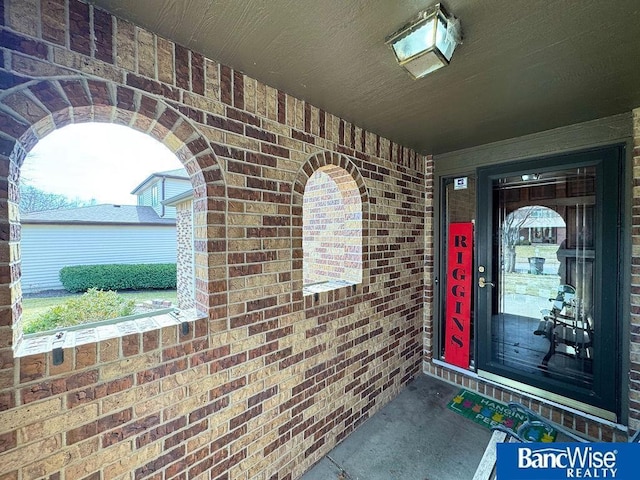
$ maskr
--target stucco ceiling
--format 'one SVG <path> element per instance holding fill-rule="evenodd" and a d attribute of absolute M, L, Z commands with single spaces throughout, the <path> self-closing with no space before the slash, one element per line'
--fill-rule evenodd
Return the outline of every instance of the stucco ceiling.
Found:
<path fill-rule="evenodd" d="M 383 40 L 417 12 L 436 2 L 429 0 L 93 0 L 96 5 L 170 39 L 371 131 L 424 153 L 441 153 L 628 111 L 640 105 L 640 0 L 442 0 L 446 8 L 460 19 L 465 42 L 458 47 L 449 66 L 419 80 L 413 80 L 397 64 Z"/>

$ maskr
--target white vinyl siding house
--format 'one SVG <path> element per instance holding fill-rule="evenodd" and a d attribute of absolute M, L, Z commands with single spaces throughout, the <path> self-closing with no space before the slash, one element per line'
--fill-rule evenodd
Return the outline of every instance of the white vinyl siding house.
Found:
<path fill-rule="evenodd" d="M 191 184 L 184 169 L 153 173 L 131 193 L 137 195 L 137 205 L 102 205 L 45 211 L 22 214 L 21 223 L 21 284 L 23 293 L 30 294 L 63 288 L 59 280 L 59 270 L 65 266 L 100 264 L 177 263 L 176 219 L 176 206 L 164 206 L 163 201 L 168 198 L 191 190 Z M 152 206 L 152 190 L 158 191 L 157 205 Z"/>
<path fill-rule="evenodd" d="M 59 270 L 65 266 L 97 264 L 176 263 L 176 240 L 175 225 L 105 225 L 76 225 L 70 229 L 68 225 L 24 224 L 21 244 L 22 258 L 22 291 L 27 294 L 50 290 L 59 290 L 63 288 L 59 278 Z"/>

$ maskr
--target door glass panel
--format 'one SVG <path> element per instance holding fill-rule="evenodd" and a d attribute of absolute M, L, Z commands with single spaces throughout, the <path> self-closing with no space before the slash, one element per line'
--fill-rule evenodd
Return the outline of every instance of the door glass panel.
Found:
<path fill-rule="evenodd" d="M 595 251 L 594 239 L 596 167 L 582 167 L 542 173 L 533 172 L 494 179 L 492 189 L 494 212 L 493 262 L 492 269 L 495 287 L 491 287 L 491 362 L 528 376 L 536 376 L 591 391 L 594 379 L 594 338 L 598 334 L 594 319 L 594 279 Z"/>

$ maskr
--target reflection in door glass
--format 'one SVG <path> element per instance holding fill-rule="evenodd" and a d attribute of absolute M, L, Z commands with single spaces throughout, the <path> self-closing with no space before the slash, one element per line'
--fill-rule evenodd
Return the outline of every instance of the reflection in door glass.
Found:
<path fill-rule="evenodd" d="M 593 343 L 596 332 L 593 308 L 594 289 L 593 272 L 595 247 L 594 242 L 595 167 L 543 173 L 533 173 L 496 180 L 493 184 L 495 233 L 493 271 L 499 274 L 492 297 L 492 361 L 528 375 L 542 376 L 576 386 L 591 388 L 593 381 Z"/>

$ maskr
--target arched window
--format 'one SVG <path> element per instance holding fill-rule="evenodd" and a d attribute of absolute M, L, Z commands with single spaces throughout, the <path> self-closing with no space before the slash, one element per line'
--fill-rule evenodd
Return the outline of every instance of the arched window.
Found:
<path fill-rule="evenodd" d="M 347 171 L 340 167 L 331 164 L 320 168 L 310 177 L 305 187 L 303 203 L 303 251 L 304 256 L 303 277 L 304 293 L 309 294 L 333 289 L 362 282 L 362 203 L 359 190 L 355 181 Z"/>
<path fill-rule="evenodd" d="M 65 126 L 44 137 L 28 154 L 22 166 L 20 182 L 21 248 L 22 330 L 26 334 L 66 328 L 71 326 L 133 315 L 152 315 L 163 308 L 193 308 L 193 254 L 191 234 L 186 240 L 176 233 L 177 218 L 183 215 L 172 198 L 192 196 L 192 183 L 181 162 L 170 150 L 150 136 L 125 126 L 101 123 L 84 123 Z M 86 315 L 78 315 L 72 308 L 86 311 Z M 107 297 L 101 291 L 115 291 Z M 88 285 L 91 292 L 82 296 Z M 177 259 L 185 263 L 178 268 Z"/>

